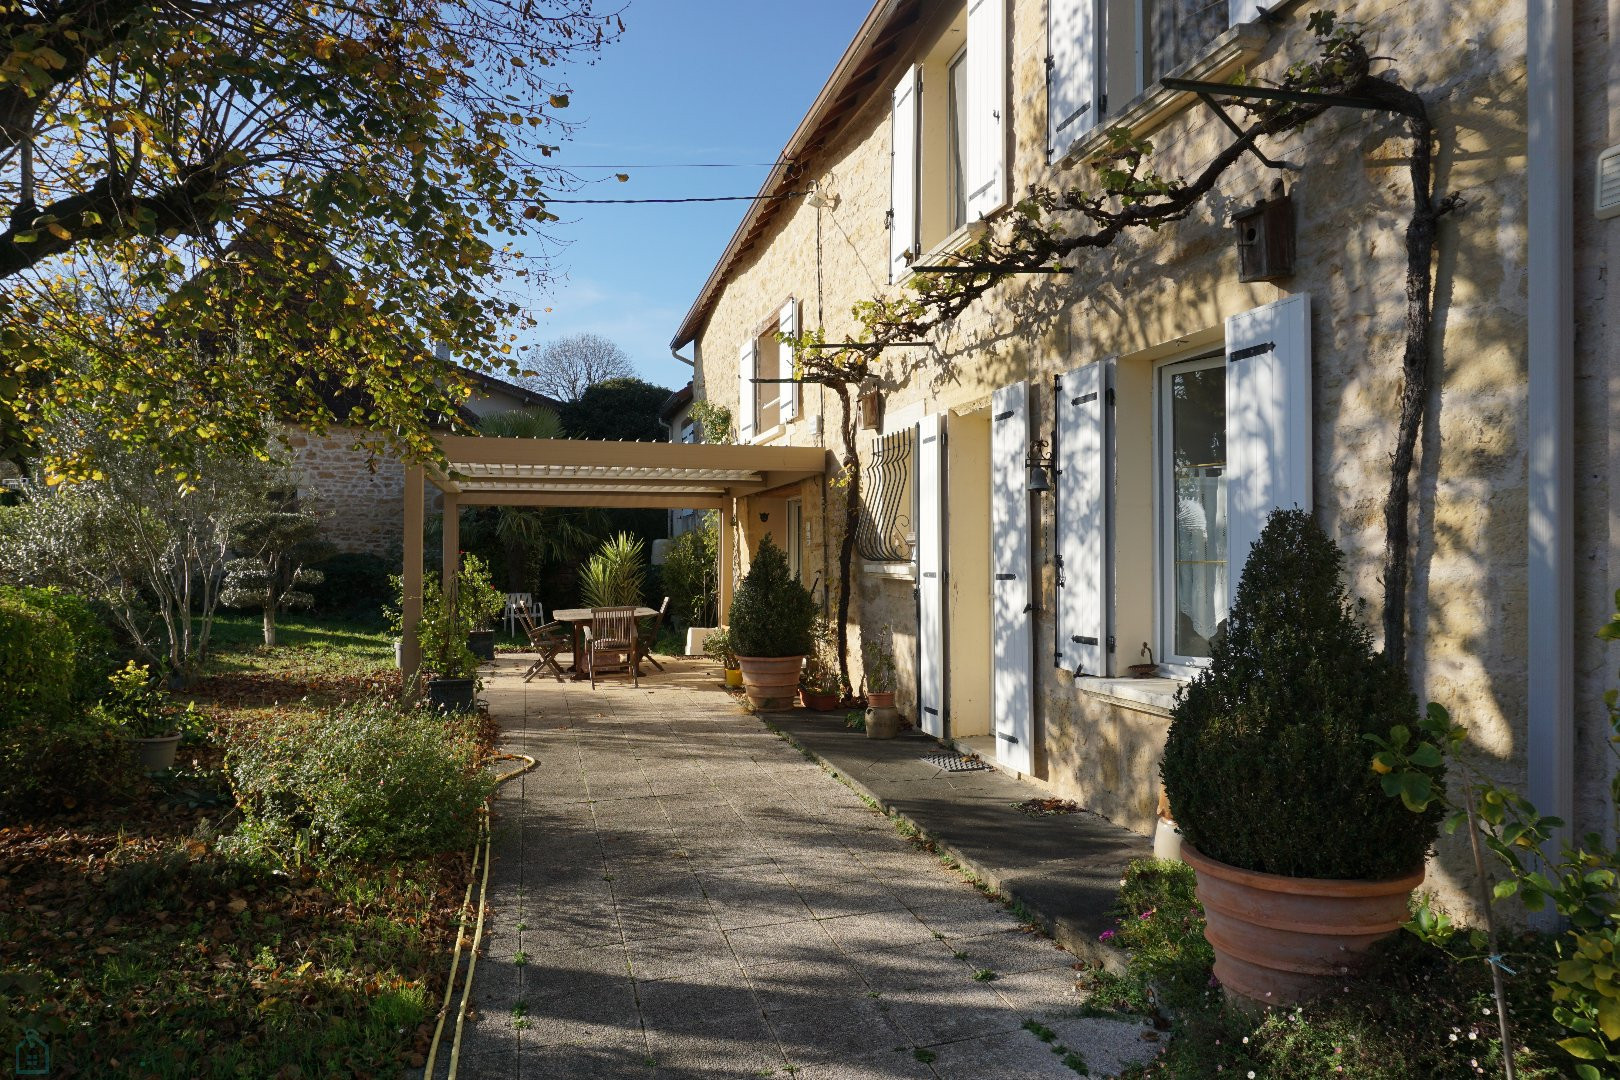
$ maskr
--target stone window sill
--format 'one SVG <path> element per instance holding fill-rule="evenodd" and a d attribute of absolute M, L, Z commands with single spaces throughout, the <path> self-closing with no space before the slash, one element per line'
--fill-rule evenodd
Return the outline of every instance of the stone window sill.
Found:
<path fill-rule="evenodd" d="M 786 433 L 787 427 L 781 423 L 770 428 L 756 433 L 752 440 L 752 444 L 758 445 L 774 442 L 782 438 Z"/>
<path fill-rule="evenodd" d="M 863 572 L 869 575 L 914 581 L 916 577 L 915 564 L 910 562 L 863 560 Z"/>
<path fill-rule="evenodd" d="M 1121 678 L 1083 677 L 1075 681 L 1075 687 L 1081 693 L 1117 706 L 1164 717 L 1168 717 L 1187 680 L 1175 678 Z"/>
<path fill-rule="evenodd" d="M 1139 138 L 1161 126 L 1197 99 L 1192 93 L 1170 90 L 1156 82 L 1089 133 L 1075 142 L 1059 164 L 1065 167 L 1097 158 L 1110 148 L 1109 129 L 1125 128 Z M 1208 82 L 1224 82 L 1256 59 L 1270 38 L 1271 32 L 1263 22 L 1255 21 L 1230 28 L 1215 39 L 1202 54 L 1168 73 L 1171 77 Z"/>
<path fill-rule="evenodd" d="M 941 240 L 915 259 L 910 265 L 915 266 L 928 266 L 937 265 L 942 257 L 956 254 L 985 235 L 989 228 L 990 220 L 999 214 L 1005 206 L 991 212 L 988 217 L 966 223 Z M 908 268 L 906 276 L 902 279 L 902 283 L 910 278 L 913 271 Z"/>

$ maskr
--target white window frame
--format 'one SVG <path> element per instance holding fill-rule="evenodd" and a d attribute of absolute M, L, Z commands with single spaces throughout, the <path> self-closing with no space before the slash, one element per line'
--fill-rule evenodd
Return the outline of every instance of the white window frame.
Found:
<path fill-rule="evenodd" d="M 1154 563 L 1155 603 L 1155 659 L 1164 671 L 1174 677 L 1189 678 L 1209 664 L 1209 658 L 1185 656 L 1173 652 L 1175 623 L 1174 554 L 1176 515 L 1170 501 L 1174 497 L 1169 449 L 1171 434 L 1171 396 L 1165 391 L 1168 380 L 1173 370 L 1202 370 L 1226 367 L 1226 353 L 1205 348 L 1164 359 L 1154 365 L 1152 389 L 1153 407 L 1154 501 L 1156 549 Z M 1229 565 L 1225 603 L 1229 613 L 1235 585 Z M 1120 664 L 1137 663 L 1136 659 L 1127 657 L 1117 660 Z"/>
<path fill-rule="evenodd" d="M 972 220 L 968 207 L 967 114 L 967 46 L 965 42 L 945 64 L 946 138 L 947 178 L 945 200 L 948 206 L 947 222 L 950 234 L 962 228 Z M 963 76 L 963 100 L 958 100 L 955 88 L 955 73 L 960 64 Z M 961 218 L 957 218 L 959 192 L 961 197 Z M 961 140 L 956 138 L 961 124 Z"/>
<path fill-rule="evenodd" d="M 794 579 L 802 583 L 804 566 L 803 551 L 804 531 L 802 498 L 791 498 L 786 500 L 785 519 L 786 538 L 785 552 L 790 571 Z"/>

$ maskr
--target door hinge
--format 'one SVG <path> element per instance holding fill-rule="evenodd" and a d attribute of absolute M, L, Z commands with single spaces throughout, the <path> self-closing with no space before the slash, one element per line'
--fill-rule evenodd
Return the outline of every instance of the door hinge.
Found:
<path fill-rule="evenodd" d="M 1108 99 L 1106 93 L 1100 96 L 1099 101 L 1099 111 L 1100 115 L 1107 115 L 1108 111 Z"/>
<path fill-rule="evenodd" d="M 1112 654 L 1116 649 L 1116 639 L 1114 635 L 1109 635 L 1106 642 L 1108 651 Z"/>
<path fill-rule="evenodd" d="M 1109 387 L 1106 391 L 1106 404 L 1110 407 L 1114 407 L 1116 403 L 1115 391 L 1113 387 Z"/>
<path fill-rule="evenodd" d="M 885 229 L 892 230 L 894 226 L 894 210 L 891 208 L 884 212 L 884 225 Z"/>

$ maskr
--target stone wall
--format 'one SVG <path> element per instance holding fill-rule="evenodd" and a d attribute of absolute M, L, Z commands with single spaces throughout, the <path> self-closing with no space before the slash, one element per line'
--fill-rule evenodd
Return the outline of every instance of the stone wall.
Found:
<path fill-rule="evenodd" d="M 398 559 L 402 552 L 404 468 L 398 459 L 355 448 L 364 433 L 352 428 L 333 428 L 319 436 L 297 428 L 284 434 L 281 441 L 292 452 L 301 504 L 312 506 L 324 516 L 323 536 L 341 552 L 367 553 Z M 426 514 L 442 513 L 442 496 L 431 484 L 427 486 Z"/>
<path fill-rule="evenodd" d="M 1144 364 L 1183 343 L 1218 341 L 1224 317 L 1298 292 L 1312 294 L 1315 515 L 1346 551 L 1352 594 L 1367 600 L 1366 619 L 1376 629 L 1381 609 L 1382 522 L 1404 334 L 1404 230 L 1411 206 L 1402 123 L 1345 108 L 1265 147 L 1268 154 L 1307 166 L 1286 176 L 1299 222 L 1297 273 L 1283 285 L 1239 283 L 1228 216 L 1268 193 L 1277 174 L 1245 158 L 1182 224 L 1127 236 L 1105 251 L 1080 257 L 1073 277 L 1021 277 L 981 300 L 939 339 L 937 351 L 897 350 L 883 361 L 889 409 L 963 414 L 982 410 L 995 387 L 1029 379 L 1036 437 L 1050 437 L 1052 375 L 1104 358 Z M 1524 8 L 1473 1 L 1441 6 L 1370 0 L 1341 7 L 1340 16 L 1365 23 L 1370 49 L 1429 101 L 1439 138 L 1437 188 L 1466 194 L 1467 210 L 1445 221 L 1439 243 L 1434 340 L 1441 360 L 1414 483 L 1410 656 L 1419 698 L 1441 700 L 1471 729 L 1471 760 L 1499 780 L 1524 785 L 1526 605 Z M 850 304 L 888 291 L 885 214 L 889 201 L 888 93 L 903 62 L 926 52 L 943 23 L 900 38 L 894 72 L 805 172 L 829 207 L 793 204 L 734 266 L 698 337 L 700 393 L 736 409 L 738 345 L 789 296 L 804 297 L 803 322 L 835 340 L 854 332 Z M 1159 710 L 1125 707 L 1038 660 L 1036 777 L 1132 829 L 1149 831 L 1158 795 L 1157 762 L 1168 721 Z M 1044 4 L 1015 0 L 1011 7 L 1011 184 L 1015 197 L 1033 183 L 1094 184 L 1083 166 L 1054 172 L 1045 165 Z M 1156 167 L 1166 175 L 1194 175 L 1228 138 L 1210 112 L 1192 104 L 1153 133 Z M 916 628 L 910 584 L 856 574 L 857 606 L 865 626 L 894 625 L 904 665 Z M 1314 55 L 1302 7 L 1290 9 L 1248 69 L 1251 79 L 1278 80 L 1287 65 Z M 1036 656 L 1052 656 L 1053 500 L 1043 497 L 1036 523 Z M 790 442 L 836 440 L 836 398 L 807 386 L 802 419 L 783 435 Z M 1462 905 L 1469 875 L 1466 854 L 1448 846 L 1431 876 L 1445 897 Z M 1146 581 L 1115 579 L 1120 604 L 1152 588 Z M 1147 430 L 1152 417 L 1116 417 L 1117 431 Z M 959 504 L 950 513 L 988 513 L 988 490 L 978 506 Z"/>

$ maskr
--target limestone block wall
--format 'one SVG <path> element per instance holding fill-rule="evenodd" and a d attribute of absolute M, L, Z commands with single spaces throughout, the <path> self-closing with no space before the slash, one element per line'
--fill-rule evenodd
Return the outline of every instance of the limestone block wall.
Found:
<path fill-rule="evenodd" d="M 1382 605 L 1383 514 L 1404 340 L 1405 228 L 1410 208 L 1404 128 L 1396 119 L 1346 109 L 1267 146 L 1268 153 L 1306 166 L 1285 177 L 1298 210 L 1298 272 L 1281 284 L 1239 283 L 1229 215 L 1268 193 L 1277 174 L 1246 158 L 1185 221 L 1076 259 L 1073 277 L 1019 278 L 979 301 L 941 336 L 934 351 L 896 350 L 882 365 L 888 408 L 961 413 L 982 408 L 994 387 L 1029 379 L 1036 437 L 1051 438 L 1051 376 L 1107 357 L 1141 365 L 1185 342 L 1218 342 L 1224 317 L 1298 292 L 1312 295 L 1315 514 L 1346 551 L 1351 587 L 1376 631 Z M 1526 656 L 1526 279 L 1523 7 L 1470 0 L 1445 6 L 1364 0 L 1339 7 L 1339 16 L 1365 24 L 1370 48 L 1429 101 L 1438 135 L 1437 189 L 1463 193 L 1467 208 L 1444 222 L 1436 271 L 1434 341 L 1440 360 L 1413 487 L 1410 671 L 1419 698 L 1443 701 L 1471 729 L 1471 760 L 1499 780 L 1523 787 Z M 803 321 L 835 340 L 854 331 L 851 303 L 887 292 L 888 76 L 870 101 L 805 169 L 830 206 L 784 208 L 762 242 L 738 260 L 699 335 L 700 392 L 735 409 L 737 347 L 789 295 L 805 297 Z M 1089 807 L 1138 830 L 1149 831 L 1158 793 L 1157 764 L 1167 719 L 1090 694 L 1072 676 L 1037 661 L 1037 775 Z M 1085 187 L 1095 182 L 1083 166 L 1054 171 L 1045 164 L 1044 3 L 1013 0 L 1010 10 L 1012 193 L 1037 183 Z M 1209 112 L 1196 105 L 1178 113 L 1152 135 L 1159 172 L 1190 176 L 1226 144 L 1227 132 Z M 905 664 L 916 621 L 910 584 L 855 575 L 863 626 L 892 625 Z M 1052 656 L 1053 500 L 1043 497 L 1035 525 L 1037 569 L 1036 656 Z M 1263 82 L 1314 53 L 1302 7 L 1290 8 L 1248 73 Z M 804 416 L 784 437 L 836 444 L 837 401 L 806 388 Z M 1463 907 L 1470 874 L 1464 852 L 1446 846 L 1430 876 L 1444 897 Z M 1140 599 L 1152 586 L 1127 569 L 1112 582 L 1120 621 L 1152 622 Z M 1602 548 L 1597 574 L 1608 571 L 1613 519 L 1601 480 L 1583 476 L 1604 508 L 1583 511 Z M 1587 437 L 1613 458 L 1607 401 L 1586 406 Z M 918 26 L 898 50 L 896 65 L 921 52 L 938 27 Z M 1151 429 L 1151 414 L 1114 418 L 1127 445 Z M 1610 18 L 1615 0 L 1587 0 L 1588 16 Z M 988 514 L 988 489 L 977 506 L 956 503 L 950 514 Z M 1613 311 L 1593 279 L 1587 302 Z M 1582 663 L 1595 674 L 1601 655 L 1589 649 Z M 1591 273 L 1610 249 L 1592 247 Z M 1616 349 L 1605 328 L 1605 370 Z"/>
<path fill-rule="evenodd" d="M 404 468 L 399 459 L 354 448 L 363 435 L 356 429 L 336 427 L 318 435 L 297 428 L 284 433 L 280 440 L 292 453 L 301 504 L 313 506 L 322 514 L 324 537 L 341 552 L 358 552 L 398 558 L 402 548 Z M 426 514 L 442 513 L 442 495 L 428 484 Z"/>

